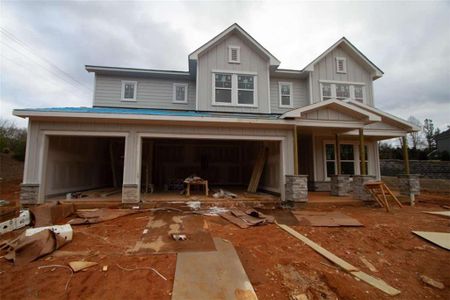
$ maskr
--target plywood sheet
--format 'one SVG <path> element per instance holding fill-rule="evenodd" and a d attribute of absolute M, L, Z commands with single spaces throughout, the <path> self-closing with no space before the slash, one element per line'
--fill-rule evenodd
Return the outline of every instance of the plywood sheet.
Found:
<path fill-rule="evenodd" d="M 342 213 L 338 212 L 324 212 L 302 211 L 293 211 L 294 216 L 298 219 L 300 225 L 310 226 L 325 227 L 352 226 L 364 226 L 359 221 Z"/>
<path fill-rule="evenodd" d="M 175 253 L 184 252 L 207 251 L 215 251 L 214 242 L 208 230 L 208 226 L 205 219 L 201 216 L 197 215 L 180 215 L 176 213 L 160 212 L 149 217 L 149 222 L 143 230 L 142 238 L 133 247 L 128 250 L 128 253 Z M 187 239 L 183 241 L 176 241 L 170 236 L 173 234 L 185 234 Z"/>
<path fill-rule="evenodd" d="M 286 225 L 291 226 L 295 226 L 299 225 L 299 221 L 297 219 L 290 210 L 286 209 L 257 209 L 266 215 L 270 215 L 274 216 L 277 223 Z"/>
<path fill-rule="evenodd" d="M 250 300 L 257 299 L 255 292 L 232 244 L 225 240 L 218 238 L 214 238 L 214 243 L 217 251 L 213 252 L 179 253 L 177 257 L 177 261 L 172 296 L 172 300 L 222 299 L 227 300 L 241 299 Z"/>
<path fill-rule="evenodd" d="M 450 218 L 450 211 L 424 211 L 424 213 L 437 215 L 441 216 L 448 217 Z"/>
<path fill-rule="evenodd" d="M 413 231 L 413 233 L 437 245 L 445 249 L 450 250 L 450 233 L 440 232 L 433 232 L 417 231 Z"/>

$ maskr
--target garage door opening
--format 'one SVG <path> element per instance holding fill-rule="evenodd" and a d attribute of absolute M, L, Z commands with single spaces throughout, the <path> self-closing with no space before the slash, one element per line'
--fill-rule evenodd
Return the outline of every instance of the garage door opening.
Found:
<path fill-rule="evenodd" d="M 123 178 L 125 138 L 121 137 L 61 136 L 49 136 L 47 157 L 45 168 L 45 197 L 62 196 L 73 199 L 82 198 L 105 198 L 114 194 L 116 198 L 120 199 Z"/>
<path fill-rule="evenodd" d="M 203 139 L 178 139 L 144 138 L 142 142 L 141 187 L 141 199 L 145 201 L 198 199 L 203 200 L 217 199 L 212 196 L 221 189 L 236 194 L 237 198 L 231 198 L 227 196 L 219 198 L 226 198 L 243 200 L 258 196 L 266 196 L 272 199 L 279 199 L 280 187 L 280 143 L 276 141 L 209 140 Z M 252 177 L 259 153 L 267 148 L 267 155 L 258 188 L 258 193 L 248 193 L 247 189 Z M 193 176 L 199 177 L 207 181 L 210 192 L 206 195 L 204 185 L 192 185 L 190 197 L 186 194 L 186 179 Z"/>

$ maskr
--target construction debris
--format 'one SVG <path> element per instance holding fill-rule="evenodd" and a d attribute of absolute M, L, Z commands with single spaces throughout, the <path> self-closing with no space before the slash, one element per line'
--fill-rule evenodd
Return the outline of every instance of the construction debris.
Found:
<path fill-rule="evenodd" d="M 389 197 L 401 208 L 402 208 L 402 204 L 400 202 L 392 192 L 387 186 L 386 184 L 381 181 L 371 181 L 364 184 L 364 188 L 370 193 L 380 206 L 385 208 L 388 213 L 390 210 L 390 206 L 388 201 Z"/>
<path fill-rule="evenodd" d="M 360 259 L 369 270 L 373 272 L 378 272 L 378 271 L 373 264 L 364 257 L 360 257 Z"/>
<path fill-rule="evenodd" d="M 364 226 L 359 221 L 344 214 L 339 212 L 326 212 L 304 211 L 291 211 L 298 220 L 301 225 L 309 226 L 326 227 L 351 226 Z"/>
<path fill-rule="evenodd" d="M 51 268 L 52 268 L 52 270 L 56 268 L 62 268 L 66 269 L 70 271 L 70 276 L 66 283 L 65 287 L 65 291 L 66 293 L 70 282 L 72 278 L 74 273 L 72 269 L 70 267 L 63 265 L 46 265 L 44 266 L 39 266 L 38 269 Z"/>
<path fill-rule="evenodd" d="M 29 224 L 30 224 L 30 214 L 28 210 L 25 210 L 21 211 L 19 216 L 4 222 L 0 223 L 0 235 L 9 232 L 23 227 Z"/>
<path fill-rule="evenodd" d="M 89 196 L 85 194 L 84 194 L 81 192 L 70 192 L 72 193 L 67 193 L 66 196 L 66 200 L 77 199 L 81 198 L 85 198 Z"/>
<path fill-rule="evenodd" d="M 277 224 L 279 227 L 298 239 L 302 241 L 313 249 L 317 252 L 349 273 L 355 277 L 371 285 L 392 296 L 400 294 L 400 291 L 392 287 L 382 280 L 369 275 L 359 270 L 355 267 L 347 262 L 338 257 L 298 232 L 288 226 L 281 224 Z"/>
<path fill-rule="evenodd" d="M 214 193 L 213 196 L 213 197 L 217 199 L 220 198 L 237 198 L 237 195 L 231 192 L 221 189 L 219 189 L 219 191 Z"/>
<path fill-rule="evenodd" d="M 253 209 L 242 210 L 235 208 L 227 212 L 221 213 L 219 215 L 230 222 L 244 229 L 248 228 L 251 226 L 261 225 L 269 223 L 273 223 L 275 219 L 273 216 L 266 215 Z"/>
<path fill-rule="evenodd" d="M 17 238 L 7 243 L 3 248 L 6 248 L 9 252 L 5 256 L 6 259 L 11 260 L 17 265 L 24 265 L 38 258 L 53 252 L 55 250 L 60 248 L 68 242 L 64 237 L 48 229 L 45 229 L 27 237 L 26 234 L 22 234 Z"/>
<path fill-rule="evenodd" d="M 147 212 L 148 210 L 121 209 L 120 209 L 99 208 L 101 209 L 89 210 L 78 210 L 74 213 L 80 218 L 71 219 L 68 223 L 73 225 L 88 224 L 93 224 L 115 219 L 124 216 L 138 213 Z"/>
<path fill-rule="evenodd" d="M 424 213 L 436 215 L 442 216 L 450 218 L 450 211 L 423 211 Z"/>
<path fill-rule="evenodd" d="M 199 201 L 189 201 L 185 204 L 191 209 L 194 210 L 196 210 L 200 209 L 201 205 L 201 202 Z"/>
<path fill-rule="evenodd" d="M 65 203 L 61 203 L 47 203 L 43 204 L 30 208 L 30 212 L 32 217 L 34 226 L 39 227 L 48 226 L 56 224 L 72 214 L 75 210 L 73 204 Z"/>
<path fill-rule="evenodd" d="M 104 265 L 102 268 L 103 273 L 104 272 L 107 272 L 108 270 L 108 265 Z"/>
<path fill-rule="evenodd" d="M 441 282 L 435 280 L 429 277 L 424 275 L 420 275 L 421 280 L 425 283 L 431 286 L 442 290 L 443 289 L 445 288 L 445 285 Z"/>
<path fill-rule="evenodd" d="M 179 241 L 183 241 L 187 240 L 187 236 L 184 234 L 172 234 L 172 238 L 175 240 Z"/>
<path fill-rule="evenodd" d="M 32 228 L 26 229 L 25 234 L 25 236 L 31 236 L 35 234 L 44 230 L 50 230 L 63 238 L 67 241 L 71 241 L 73 236 L 73 232 L 72 228 L 70 224 L 67 224 L 63 225 L 58 225 L 43 227 Z"/>
<path fill-rule="evenodd" d="M 214 207 L 209 207 L 208 209 L 204 210 L 199 210 L 194 212 L 195 214 L 199 214 L 207 216 L 218 216 L 222 213 L 228 212 L 229 210 L 229 209 L 222 207 L 212 206 Z"/>
<path fill-rule="evenodd" d="M 263 147 L 259 153 L 256 159 L 254 167 L 252 173 L 250 181 L 248 186 L 247 191 L 251 193 L 255 193 L 257 191 L 259 184 L 259 182 L 263 172 L 265 163 L 266 163 L 268 156 L 268 149 L 267 147 Z"/>
<path fill-rule="evenodd" d="M 150 270 L 152 271 L 160 277 L 166 281 L 168 279 L 159 272 L 155 269 L 151 267 L 145 267 L 131 268 L 127 268 L 123 267 L 118 264 L 115 265 L 122 270 L 127 271 L 145 270 Z"/>
<path fill-rule="evenodd" d="M 99 264 L 97 262 L 81 261 L 73 261 L 68 263 L 70 267 L 73 271 L 75 273 L 85 269 Z"/>
<path fill-rule="evenodd" d="M 411 231 L 415 234 L 429 241 L 430 242 L 435 244 L 445 249 L 450 250 L 450 233 L 440 232 L 435 232 L 415 231 Z"/>

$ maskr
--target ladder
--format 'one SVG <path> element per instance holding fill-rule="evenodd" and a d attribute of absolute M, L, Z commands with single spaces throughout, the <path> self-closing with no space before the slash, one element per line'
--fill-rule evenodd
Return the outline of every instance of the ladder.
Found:
<path fill-rule="evenodd" d="M 387 186 L 386 184 L 381 181 L 372 181 L 374 182 L 369 182 L 365 184 L 364 183 L 364 188 L 370 193 L 380 206 L 385 208 L 388 213 L 390 210 L 390 206 L 388 201 L 389 197 L 401 208 L 402 208 L 402 204 Z"/>

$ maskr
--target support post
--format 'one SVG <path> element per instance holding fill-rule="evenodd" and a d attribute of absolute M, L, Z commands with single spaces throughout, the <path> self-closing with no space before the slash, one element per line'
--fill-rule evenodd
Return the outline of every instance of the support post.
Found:
<path fill-rule="evenodd" d="M 359 131 L 359 149 L 360 167 L 360 174 L 363 175 L 367 175 L 367 173 L 365 161 L 365 156 L 364 137 L 364 133 L 363 128 L 360 128 Z"/>
<path fill-rule="evenodd" d="M 403 145 L 403 152 L 404 170 L 404 174 L 409 175 L 410 175 L 409 154 L 408 156 L 408 143 L 406 135 L 402 137 Z"/>
<path fill-rule="evenodd" d="M 339 134 L 336 134 L 335 137 L 335 144 L 336 162 L 336 171 L 337 175 L 340 175 L 341 173 L 340 156 L 340 147 Z"/>
<path fill-rule="evenodd" d="M 298 175 L 298 141 L 297 130 L 297 126 L 294 126 L 293 135 L 293 140 L 294 148 L 293 146 L 294 156 L 294 175 Z"/>

